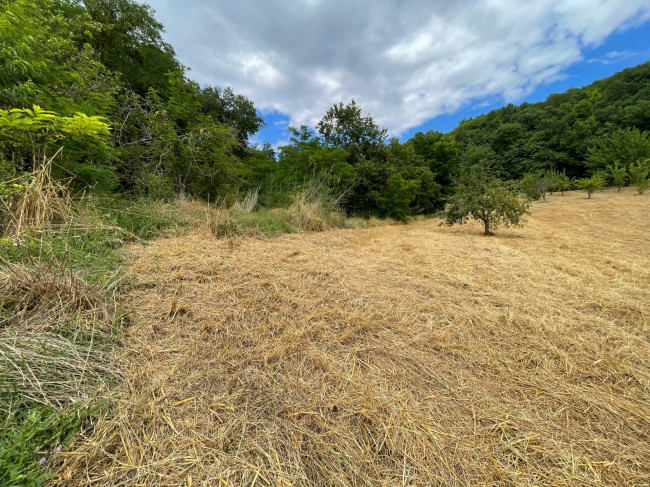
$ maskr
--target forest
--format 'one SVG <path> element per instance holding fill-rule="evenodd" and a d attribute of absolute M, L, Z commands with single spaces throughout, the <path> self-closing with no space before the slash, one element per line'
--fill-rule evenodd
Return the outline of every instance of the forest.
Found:
<path fill-rule="evenodd" d="M 350 215 L 405 218 L 441 211 L 463 173 L 479 171 L 504 180 L 523 181 L 523 188 L 537 198 L 541 179 L 565 189 L 596 176 L 605 184 L 614 184 L 614 171 L 624 169 L 624 181 L 646 179 L 650 147 L 650 66 L 647 62 L 590 85 L 550 96 L 542 103 L 511 105 L 462 122 L 448 134 L 432 131 L 420 133 L 403 143 L 387 134 L 355 101 L 334 103 L 315 127 L 290 128 L 290 144 L 275 150 L 268 144 L 260 147 L 249 142 L 265 122 L 253 102 L 230 87 L 199 86 L 163 38 L 163 28 L 149 7 L 131 0 L 43 0 L 3 1 L 0 7 L 0 23 L 3 32 L 0 65 L 0 164 L 3 193 L 16 193 L 39 165 L 53 156 L 53 178 L 66 181 L 75 192 L 91 192 L 164 200 L 191 197 L 230 205 L 248 191 L 258 191 L 260 204 L 267 207 L 283 206 L 306 187 L 317 188 Z"/>

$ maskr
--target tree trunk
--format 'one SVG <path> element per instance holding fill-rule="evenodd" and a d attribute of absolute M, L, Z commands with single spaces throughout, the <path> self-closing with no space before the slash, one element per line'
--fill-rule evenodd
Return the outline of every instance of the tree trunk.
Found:
<path fill-rule="evenodd" d="M 179 176 L 177 179 L 177 185 L 178 191 L 177 196 L 179 200 L 185 200 L 185 183 L 181 177 Z"/>
<path fill-rule="evenodd" d="M 617 192 L 620 193 L 621 189 L 620 185 L 619 187 L 618 185 Z"/>
<path fill-rule="evenodd" d="M 489 219 L 485 219 L 484 222 L 485 232 L 484 230 L 484 235 L 490 235 L 490 224 Z"/>
<path fill-rule="evenodd" d="M 590 199 L 592 194 L 592 191 L 588 191 L 588 199 Z"/>

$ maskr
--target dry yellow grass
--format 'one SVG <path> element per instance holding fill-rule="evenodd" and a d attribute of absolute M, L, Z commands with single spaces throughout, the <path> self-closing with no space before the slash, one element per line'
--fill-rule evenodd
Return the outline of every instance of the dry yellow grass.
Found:
<path fill-rule="evenodd" d="M 434 219 L 408 225 L 283 236 L 276 239 L 219 240 L 199 233 L 129 248 L 128 269 L 139 279 L 125 298 L 133 313 L 121 362 L 128 376 L 113 415 L 99 422 L 93 434 L 62 458 L 59 485 L 279 486 L 326 485 L 356 486 L 509 485 L 650 485 L 650 307 L 650 198 L 628 190 L 597 193 L 590 201 L 582 193 L 550 196 L 548 203 L 535 204 L 526 228 L 499 231 L 497 237 L 482 237 L 480 225 L 441 228 Z"/>

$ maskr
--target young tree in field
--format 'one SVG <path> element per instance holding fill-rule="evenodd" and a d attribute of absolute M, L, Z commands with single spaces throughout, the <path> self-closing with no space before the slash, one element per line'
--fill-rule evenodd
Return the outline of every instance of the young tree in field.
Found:
<path fill-rule="evenodd" d="M 561 195 L 564 195 L 564 191 L 571 189 L 572 182 L 570 178 L 566 174 L 566 169 L 561 173 L 557 172 L 554 174 L 555 180 L 555 186 L 561 193 Z"/>
<path fill-rule="evenodd" d="M 598 189 L 602 192 L 603 192 L 605 187 L 607 184 L 609 180 L 609 176 L 606 170 L 600 170 L 596 171 L 591 176 L 601 180 L 602 183 Z"/>
<path fill-rule="evenodd" d="M 543 200 L 546 201 L 546 195 L 554 189 L 556 184 L 556 179 L 553 172 L 549 170 L 540 177 L 535 181 L 535 186 L 541 195 Z"/>
<path fill-rule="evenodd" d="M 593 192 L 599 189 L 602 189 L 604 182 L 601 176 L 595 175 L 590 178 L 582 178 L 577 181 L 577 187 L 582 190 L 587 192 L 588 195 L 588 199 L 590 199 Z"/>
<path fill-rule="evenodd" d="M 613 165 L 607 165 L 607 172 L 614 185 L 617 187 L 617 192 L 621 192 L 621 187 L 624 186 L 625 182 L 627 178 L 627 172 L 625 168 L 620 166 L 618 161 L 615 161 Z"/>
<path fill-rule="evenodd" d="M 446 224 L 450 225 L 457 224 L 464 224 L 471 219 L 483 221 L 484 227 L 484 234 L 489 235 L 501 225 L 508 227 L 513 226 L 521 226 L 525 221 L 523 217 L 528 211 L 530 201 L 518 192 L 515 185 L 490 176 L 473 174 L 462 177 L 459 182 L 456 193 L 449 199 L 446 211 Z"/>
<path fill-rule="evenodd" d="M 643 162 L 638 162 L 630 166 L 629 171 L 630 176 L 630 180 L 636 187 L 639 194 L 643 194 L 647 188 L 650 183 L 649 177 L 650 173 L 650 159 L 648 159 Z"/>
<path fill-rule="evenodd" d="M 524 175 L 520 183 L 520 186 L 523 192 L 530 198 L 537 201 L 540 197 L 544 200 L 546 200 L 546 195 L 557 187 L 557 181 L 555 173 L 550 170 L 544 173 L 540 172 L 528 173 Z"/>

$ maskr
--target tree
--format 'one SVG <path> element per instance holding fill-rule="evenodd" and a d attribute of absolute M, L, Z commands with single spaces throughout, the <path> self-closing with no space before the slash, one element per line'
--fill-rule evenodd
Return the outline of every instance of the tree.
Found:
<path fill-rule="evenodd" d="M 229 125 L 237 130 L 237 137 L 243 148 L 247 146 L 249 137 L 257 133 L 265 124 L 264 119 L 258 115 L 254 103 L 244 96 L 239 94 L 235 94 L 231 87 L 223 89 L 208 86 L 202 89 L 198 96 L 201 103 L 201 111 L 215 120 L 220 123 Z"/>
<path fill-rule="evenodd" d="M 382 217 L 391 217 L 404 220 L 415 214 L 430 213 L 435 209 L 441 207 L 444 201 L 439 184 L 435 181 L 435 177 L 422 157 L 416 154 L 411 144 L 402 144 L 396 139 L 391 139 L 385 150 L 386 157 L 360 161 L 355 168 L 356 172 L 354 183 L 344 202 L 345 209 L 349 212 L 367 216 L 372 214 Z"/>
<path fill-rule="evenodd" d="M 485 235 L 491 235 L 492 230 L 497 229 L 501 224 L 507 227 L 514 226 L 521 226 L 525 221 L 522 217 L 528 213 L 529 200 L 521 197 L 514 184 L 486 175 L 466 174 L 459 180 L 456 193 L 448 201 L 445 217 L 447 225 L 464 224 L 470 219 L 483 221 Z"/>
<path fill-rule="evenodd" d="M 650 157 L 650 133 L 641 131 L 635 128 L 629 129 L 620 129 L 611 133 L 602 136 L 597 139 L 592 147 L 589 148 L 587 159 L 587 166 L 593 170 L 604 169 L 613 162 L 617 162 L 626 168 L 635 162 Z"/>
<path fill-rule="evenodd" d="M 152 88 L 165 97 L 169 86 L 167 80 L 167 73 L 183 70 L 171 45 L 164 41 L 163 36 L 164 30 L 163 25 L 156 20 L 151 7 L 133 0 L 82 0 L 86 12 L 99 26 L 99 31 L 91 37 L 90 42 L 99 56 L 99 60 L 111 70 L 120 73 L 126 85 L 142 96 L 146 96 L 148 90 Z"/>
<path fill-rule="evenodd" d="M 607 165 L 607 173 L 613 183 L 617 188 L 617 192 L 621 192 L 621 187 L 624 186 L 625 182 L 627 178 L 627 172 L 625 167 L 621 167 L 618 161 L 615 161 L 613 165 Z"/>
<path fill-rule="evenodd" d="M 523 190 L 526 195 L 533 199 L 537 199 L 541 196 L 543 200 L 546 200 L 546 195 L 556 187 L 557 183 L 557 178 L 555 173 L 549 170 L 544 173 L 538 172 L 525 174 L 522 180 L 521 185 Z"/>
<path fill-rule="evenodd" d="M 646 159 L 646 160 L 642 162 L 640 161 L 630 166 L 629 170 L 631 183 L 636 186 L 639 194 L 643 194 L 647 188 L 650 182 L 648 178 L 650 174 L 650 159 Z"/>
<path fill-rule="evenodd" d="M 298 129 L 292 127 L 288 128 L 290 135 L 290 144 L 279 148 L 278 153 L 278 160 L 275 166 L 275 170 L 266 181 L 266 185 L 285 190 L 285 195 L 315 183 L 326 186 L 337 198 L 349 188 L 354 178 L 354 168 L 346 162 L 346 152 L 342 149 L 326 145 L 323 140 L 307 127 L 303 125 Z"/>
<path fill-rule="evenodd" d="M 387 135 L 386 129 L 380 129 L 370 115 L 362 116 L 361 109 L 353 99 L 349 104 L 345 105 L 341 102 L 330 107 L 323 118 L 316 127 L 328 145 L 335 146 L 346 150 L 348 154 L 348 162 L 354 166 L 363 160 L 368 160 L 383 156 L 383 145 Z"/>
<path fill-rule="evenodd" d="M 584 178 L 577 180 L 576 184 L 579 189 L 586 191 L 588 195 L 588 199 L 590 199 L 593 192 L 603 187 L 604 183 L 603 178 L 599 175 L 594 175 L 589 178 Z"/>
<path fill-rule="evenodd" d="M 600 179 L 601 183 L 600 187 L 598 189 L 602 192 L 603 192 L 609 178 L 608 175 L 607 171 L 603 169 L 600 169 L 592 173 L 592 177 L 598 179 Z"/>
<path fill-rule="evenodd" d="M 561 191 L 561 195 L 564 195 L 564 191 L 568 190 L 572 187 L 572 182 L 570 178 L 566 175 L 566 170 L 563 170 L 563 173 L 555 172 L 555 181 L 556 179 L 555 185 L 557 189 Z"/>
<path fill-rule="evenodd" d="M 436 182 L 441 186 L 441 191 L 444 196 L 450 195 L 453 191 L 453 181 L 457 174 L 461 155 L 461 149 L 459 143 L 454 140 L 450 135 L 435 131 L 430 130 L 425 133 L 419 132 L 414 135 L 407 143 L 413 147 L 416 155 L 421 156 L 433 174 Z"/>
<path fill-rule="evenodd" d="M 94 35 L 99 27 L 80 8 L 63 0 L 12 0 L 0 2 L 0 94 L 0 109 L 22 108 L 37 105 L 49 110 L 53 110 L 63 115 L 73 115 L 78 112 L 93 116 L 108 116 L 113 108 L 113 97 L 118 87 L 117 78 L 97 60 L 97 54 L 90 45 L 83 42 L 83 38 Z"/>
<path fill-rule="evenodd" d="M 647 151 L 650 129 L 650 100 L 647 81 L 650 76 L 650 61 L 638 66 L 624 70 L 609 78 L 598 80 L 589 86 L 551 95 L 544 101 L 537 103 L 523 103 L 518 106 L 509 105 L 471 119 L 463 120 L 450 134 L 460 145 L 464 153 L 477 152 L 473 147 L 486 147 L 490 150 L 481 159 L 487 161 L 492 173 L 504 179 L 520 179 L 526 173 L 549 169 L 566 173 L 569 178 L 585 177 L 617 160 L 625 168 L 637 160 L 650 157 Z"/>

